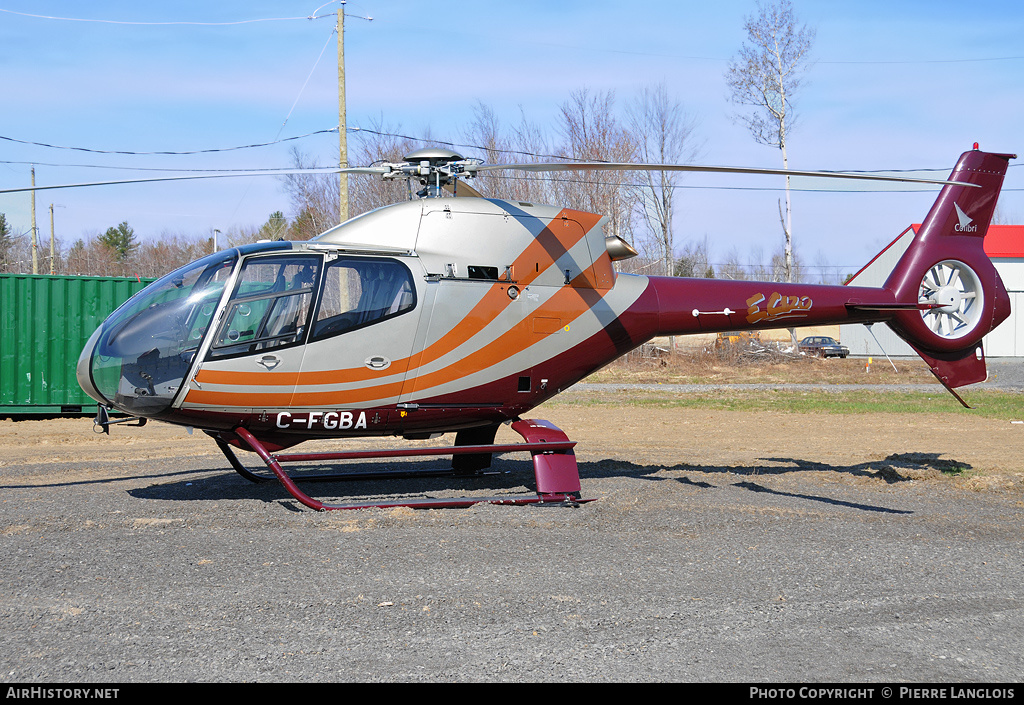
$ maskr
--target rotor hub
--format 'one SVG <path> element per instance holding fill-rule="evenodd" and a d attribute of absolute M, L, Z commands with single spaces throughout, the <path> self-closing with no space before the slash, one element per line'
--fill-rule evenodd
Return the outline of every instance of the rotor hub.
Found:
<path fill-rule="evenodd" d="M 464 158 L 459 154 L 453 151 L 442 148 L 425 148 L 409 153 L 402 158 L 407 162 L 415 164 L 420 164 L 427 161 L 431 166 L 436 167 L 452 162 L 462 161 Z"/>
<path fill-rule="evenodd" d="M 403 162 L 382 164 L 386 170 L 383 174 L 383 179 L 402 179 L 418 181 L 423 188 L 416 194 L 422 198 L 431 198 L 441 196 L 444 190 L 456 193 L 458 181 L 475 176 L 477 169 L 482 162 L 478 159 L 467 159 L 454 151 L 442 148 L 431 147 L 414 151 L 406 155 Z M 471 195 L 480 195 L 464 184 L 461 189 Z"/>
<path fill-rule="evenodd" d="M 948 286 L 944 286 L 934 294 L 935 303 L 944 304 L 938 310 L 946 313 L 950 313 L 957 310 L 960 306 L 963 299 L 963 293 L 954 287 Z"/>
<path fill-rule="evenodd" d="M 919 291 L 919 303 L 930 305 L 920 313 L 925 323 L 934 334 L 944 339 L 958 339 L 971 334 L 979 324 L 983 310 L 984 296 L 980 279 L 971 267 L 958 260 L 944 260 L 933 265 L 923 276 Z"/>

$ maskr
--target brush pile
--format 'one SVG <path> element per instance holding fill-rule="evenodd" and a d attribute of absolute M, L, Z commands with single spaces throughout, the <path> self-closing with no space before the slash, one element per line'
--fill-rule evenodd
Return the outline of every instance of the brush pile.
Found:
<path fill-rule="evenodd" d="M 702 351 L 702 355 L 708 356 L 714 360 L 716 364 L 737 366 L 746 365 L 772 365 L 802 361 L 808 359 L 805 355 L 799 353 L 795 345 L 787 342 L 772 341 L 764 342 L 754 339 L 749 339 L 730 344 L 718 345 L 705 347 Z"/>

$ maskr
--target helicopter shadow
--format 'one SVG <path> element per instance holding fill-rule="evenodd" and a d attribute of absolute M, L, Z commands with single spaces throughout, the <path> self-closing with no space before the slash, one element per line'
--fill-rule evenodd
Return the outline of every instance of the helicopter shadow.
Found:
<path fill-rule="evenodd" d="M 195 468 L 197 469 L 172 470 L 164 472 L 153 472 L 118 475 L 106 475 L 94 478 L 56 481 L 50 482 L 31 482 L 0 485 L 0 490 L 45 489 L 55 489 L 112 484 L 145 480 L 153 480 L 180 476 L 194 477 L 197 472 L 209 472 L 207 468 Z M 97 463 L 97 475 L 102 473 L 107 469 L 105 465 Z"/>
<path fill-rule="evenodd" d="M 608 460 L 580 464 L 581 476 L 592 477 L 617 477 L 628 476 L 655 482 L 673 482 L 703 490 L 711 490 L 720 486 L 707 479 L 693 479 L 690 475 L 765 477 L 797 472 L 813 472 L 834 473 L 880 481 L 890 485 L 913 480 L 923 470 L 937 471 L 946 474 L 958 474 L 972 468 L 968 463 L 941 458 L 935 453 L 906 453 L 888 455 L 885 459 L 843 466 L 792 458 L 760 458 L 765 464 L 742 466 L 695 465 L 684 463 L 671 466 L 651 466 L 635 464 L 628 461 Z M 792 498 L 867 511 L 894 514 L 914 514 L 908 510 L 900 510 L 807 493 L 788 492 L 770 488 L 764 484 L 748 479 L 726 483 L 730 486 L 762 494 Z"/>
<path fill-rule="evenodd" d="M 941 458 L 931 453 L 891 454 L 884 459 L 844 466 L 792 458 L 761 458 L 759 463 L 750 465 L 644 464 L 615 459 L 579 462 L 579 468 L 585 495 L 587 480 L 630 478 L 649 482 L 681 484 L 704 491 L 729 486 L 768 496 L 784 497 L 874 512 L 906 515 L 914 512 L 839 499 L 818 494 L 783 491 L 769 487 L 753 478 L 776 476 L 797 472 L 835 473 L 893 484 L 913 480 L 912 474 L 928 469 L 946 473 L 956 473 L 971 468 L 965 463 Z M 455 476 L 444 467 L 430 461 L 405 461 L 385 466 L 399 473 L 424 473 L 419 477 L 395 476 L 325 481 L 313 478 L 303 478 L 303 474 L 331 469 L 337 466 L 292 466 L 289 473 L 309 496 L 357 503 L 397 499 L 415 499 L 455 493 L 467 496 L 508 496 L 534 492 L 534 472 L 532 461 L 498 457 L 489 472 L 471 476 Z M 132 489 L 127 492 L 135 498 L 177 501 L 257 499 L 266 502 L 291 502 L 292 498 L 274 477 L 255 484 L 229 469 L 224 472 Z M 372 472 L 381 470 L 381 462 L 357 462 L 344 465 L 349 472 Z"/>
<path fill-rule="evenodd" d="M 342 465 L 289 465 L 288 475 L 310 497 L 356 503 L 399 499 L 418 499 L 455 493 L 502 496 L 529 493 L 533 479 L 532 461 L 499 460 L 490 471 L 478 475 L 455 476 L 450 469 L 431 461 L 404 461 L 392 464 L 376 462 L 353 462 Z M 268 502 L 293 501 L 292 497 L 275 477 L 260 474 L 261 482 L 252 482 L 226 467 L 225 472 L 192 479 L 159 484 L 128 490 L 131 496 L 143 499 L 178 500 L 236 500 L 255 499 Z M 384 464 L 384 476 L 319 480 L 316 475 L 329 471 L 343 470 L 350 473 L 380 473 Z M 385 473 L 395 473 L 391 478 Z"/>

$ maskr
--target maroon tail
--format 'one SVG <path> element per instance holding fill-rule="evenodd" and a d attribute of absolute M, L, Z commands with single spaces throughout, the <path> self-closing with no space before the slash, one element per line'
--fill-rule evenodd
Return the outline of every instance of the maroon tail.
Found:
<path fill-rule="evenodd" d="M 983 241 L 993 214 L 1009 161 L 1017 155 L 987 153 L 976 150 L 963 153 L 948 179 L 964 185 L 948 185 L 943 188 L 912 243 L 886 281 L 885 288 L 893 292 L 898 303 L 920 305 L 921 311 L 900 310 L 889 323 L 896 333 L 908 342 L 929 365 L 938 379 L 949 389 L 985 380 L 987 376 L 981 340 L 1010 314 L 1009 297 L 991 261 L 983 250 Z"/>
<path fill-rule="evenodd" d="M 950 389 L 983 380 L 987 377 L 981 339 L 1010 315 L 1009 297 L 982 245 L 1012 155 L 983 153 L 975 149 L 962 155 L 945 185 L 917 234 L 881 288 L 658 277 L 649 277 L 649 291 L 620 319 L 641 330 L 650 325 L 653 335 L 678 335 L 744 329 L 790 328 L 841 323 L 887 323 L 925 359 L 938 379 Z"/>

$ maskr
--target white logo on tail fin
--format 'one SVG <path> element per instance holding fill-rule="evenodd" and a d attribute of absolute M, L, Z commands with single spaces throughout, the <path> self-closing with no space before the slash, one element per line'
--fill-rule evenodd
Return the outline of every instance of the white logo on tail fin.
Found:
<path fill-rule="evenodd" d="M 954 204 L 959 222 L 954 228 L 955 231 L 960 232 L 977 232 L 977 226 L 970 224 L 974 221 L 954 202 Z"/>

